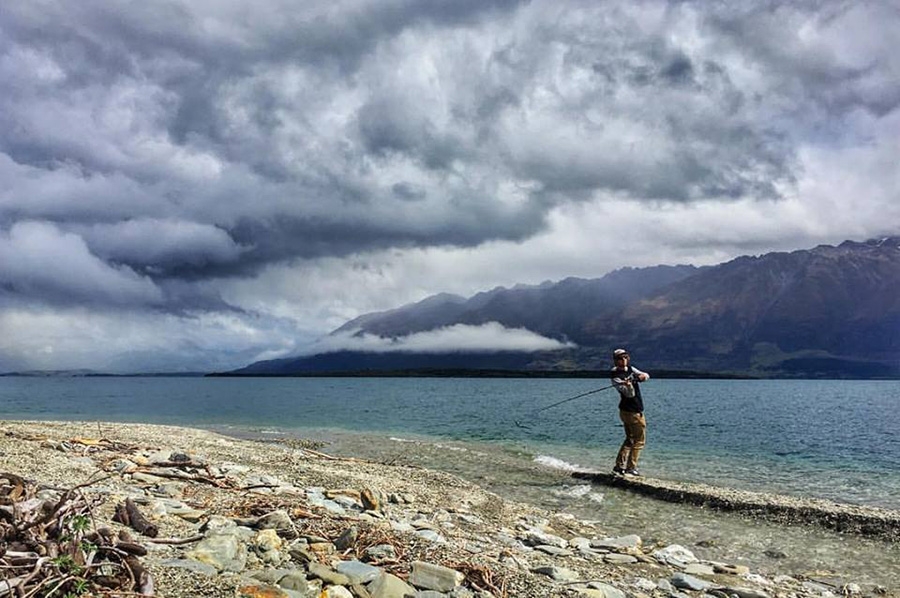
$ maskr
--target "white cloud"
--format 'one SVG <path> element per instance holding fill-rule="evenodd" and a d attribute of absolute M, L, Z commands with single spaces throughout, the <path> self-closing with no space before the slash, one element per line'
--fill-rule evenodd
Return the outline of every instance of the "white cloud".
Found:
<path fill-rule="evenodd" d="M 353 332 L 333 335 L 322 339 L 306 350 L 312 353 L 352 350 L 371 352 L 396 352 L 435 353 L 465 351 L 492 352 L 501 351 L 528 352 L 552 350 L 573 347 L 572 343 L 565 343 L 539 335 L 528 330 L 519 328 L 513 329 L 507 328 L 496 322 L 489 322 L 478 326 L 460 324 L 394 338 L 386 338 L 368 334 L 355 337 Z"/>
<path fill-rule="evenodd" d="M 15 295 L 31 296 L 52 303 L 90 303 L 125 306 L 151 306 L 162 303 L 163 294 L 151 279 L 137 274 L 128 267 L 111 265 L 92 255 L 83 239 L 74 234 L 62 232 L 53 225 L 36 222 L 15 223 L 7 235 L 0 234 L 0 278 Z"/>

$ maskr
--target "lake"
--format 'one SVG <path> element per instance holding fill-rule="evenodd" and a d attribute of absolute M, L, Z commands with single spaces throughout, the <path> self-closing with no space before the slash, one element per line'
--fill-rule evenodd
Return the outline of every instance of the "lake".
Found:
<path fill-rule="evenodd" d="M 211 427 L 268 428 L 290 431 L 325 429 L 375 433 L 381 436 L 413 435 L 460 441 L 475 441 L 542 459 L 545 463 L 605 470 L 610 469 L 622 435 L 617 413 L 617 393 L 610 389 L 541 411 L 541 407 L 605 385 L 605 380 L 577 379 L 374 378 L 15 377 L 0 377 L 0 417 L 14 419 L 130 421 Z M 900 509 L 900 381 L 720 380 L 652 380 L 644 385 L 649 440 L 640 465 L 646 475 L 754 490 L 813 496 L 843 502 Z"/>

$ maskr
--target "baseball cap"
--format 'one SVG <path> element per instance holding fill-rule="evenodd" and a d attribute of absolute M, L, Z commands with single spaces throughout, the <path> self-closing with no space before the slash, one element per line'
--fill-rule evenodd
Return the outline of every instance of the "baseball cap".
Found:
<path fill-rule="evenodd" d="M 616 358 L 622 356 L 628 356 L 628 351 L 624 349 L 620 348 L 613 351 L 613 357 Z"/>

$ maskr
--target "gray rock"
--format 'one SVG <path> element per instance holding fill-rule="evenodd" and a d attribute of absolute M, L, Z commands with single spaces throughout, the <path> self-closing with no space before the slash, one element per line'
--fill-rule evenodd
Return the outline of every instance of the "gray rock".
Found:
<path fill-rule="evenodd" d="M 665 579 L 660 579 L 657 583 L 657 587 L 662 591 L 668 593 L 673 593 L 675 590 L 674 586 L 670 582 L 669 580 Z"/>
<path fill-rule="evenodd" d="M 290 571 L 278 581 L 278 585 L 284 589 L 299 592 L 304 594 L 309 591 L 309 584 L 304 573 L 300 571 Z"/>
<path fill-rule="evenodd" d="M 715 574 L 714 567 L 710 565 L 699 563 L 691 563 L 685 567 L 684 572 L 685 574 L 692 575 L 711 576 Z"/>
<path fill-rule="evenodd" d="M 391 574 L 385 573 L 366 586 L 373 598 L 406 598 L 407 595 L 415 595 L 416 590 L 401 579 Z"/>
<path fill-rule="evenodd" d="M 642 539 L 636 535 L 621 536 L 623 537 L 596 539 L 592 539 L 590 543 L 592 548 L 604 549 L 614 551 L 621 551 L 640 548 L 642 544 Z"/>
<path fill-rule="evenodd" d="M 191 550 L 185 553 L 186 557 L 215 567 L 219 571 L 241 572 L 245 567 L 247 560 L 247 548 L 237 533 L 226 531 L 224 532 L 208 536 L 202 540 Z"/>
<path fill-rule="evenodd" d="M 343 574 L 338 572 L 327 566 L 316 562 L 310 562 L 308 565 L 308 572 L 310 576 L 320 579 L 326 584 L 339 585 L 348 585 L 350 582 L 350 578 Z"/>
<path fill-rule="evenodd" d="M 583 537 L 574 537 L 569 540 L 569 546 L 573 548 L 580 549 L 587 549 L 591 547 L 591 543 L 590 539 Z"/>
<path fill-rule="evenodd" d="M 771 598 L 766 592 L 760 590 L 741 587 L 729 587 L 724 590 L 730 595 L 735 595 L 741 598 Z"/>
<path fill-rule="evenodd" d="M 355 545 L 358 535 L 358 528 L 355 526 L 351 526 L 344 531 L 334 542 L 335 547 L 340 551 L 343 551 Z"/>
<path fill-rule="evenodd" d="M 354 598 L 352 593 L 345 587 L 337 585 L 333 585 L 325 588 L 318 598 Z"/>
<path fill-rule="evenodd" d="M 556 546 L 562 548 L 566 548 L 568 545 L 568 541 L 558 536 L 544 532 L 533 528 L 528 530 L 523 538 L 523 541 L 526 545 L 534 547 L 544 545 Z"/>
<path fill-rule="evenodd" d="M 262 516 L 257 519 L 253 526 L 259 530 L 265 529 L 286 530 L 292 529 L 293 523 L 288 513 L 283 510 L 275 510 Z"/>
<path fill-rule="evenodd" d="M 684 573 L 677 573 L 671 578 L 671 582 L 676 588 L 685 589 L 696 591 L 705 591 L 715 586 L 709 582 Z"/>
<path fill-rule="evenodd" d="M 382 570 L 374 566 L 358 561 L 354 560 L 340 562 L 335 565 L 335 570 L 349 578 L 351 583 L 361 584 L 365 584 L 375 580 L 378 576 L 382 574 Z"/>
<path fill-rule="evenodd" d="M 530 569 L 532 572 L 548 576 L 556 581 L 569 582 L 578 581 L 580 578 L 579 574 L 567 568 L 552 566 L 541 566 Z"/>
<path fill-rule="evenodd" d="M 382 544 L 367 548 L 364 552 L 364 561 L 373 561 L 378 562 L 388 560 L 394 560 L 397 558 L 396 551 L 393 545 L 389 544 Z"/>
<path fill-rule="evenodd" d="M 671 565 L 676 567 L 683 568 L 689 564 L 698 562 L 698 559 L 686 548 L 680 545 L 673 544 L 652 553 L 652 556 L 662 563 Z"/>
<path fill-rule="evenodd" d="M 426 562 L 417 561 L 412 563 L 411 571 L 408 580 L 410 584 L 420 589 L 433 590 L 443 592 L 448 592 L 460 585 L 464 578 L 463 574 L 450 568 Z"/>

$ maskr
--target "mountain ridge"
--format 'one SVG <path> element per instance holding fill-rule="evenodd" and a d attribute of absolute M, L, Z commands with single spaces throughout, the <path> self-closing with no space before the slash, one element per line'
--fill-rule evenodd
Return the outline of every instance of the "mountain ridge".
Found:
<path fill-rule="evenodd" d="M 417 303 L 353 319 L 331 334 L 374 335 L 394 339 L 460 324 L 478 326 L 495 321 L 508 328 L 522 328 L 558 341 L 575 343 L 578 347 L 497 357 L 501 352 L 430 351 L 428 361 L 412 357 L 410 352 L 385 353 L 374 361 L 361 352 L 344 351 L 339 359 L 310 356 L 255 363 L 233 373 L 246 375 L 359 370 L 408 370 L 420 368 L 505 369 L 534 372 L 585 371 L 607 366 L 609 350 L 620 345 L 629 347 L 643 367 L 766 377 L 900 377 L 900 237 L 893 236 L 861 242 L 848 240 L 838 245 L 738 257 L 716 265 L 699 267 L 688 265 L 621 268 L 596 279 L 566 278 L 554 283 L 500 287 L 467 297 L 439 293 Z"/>

